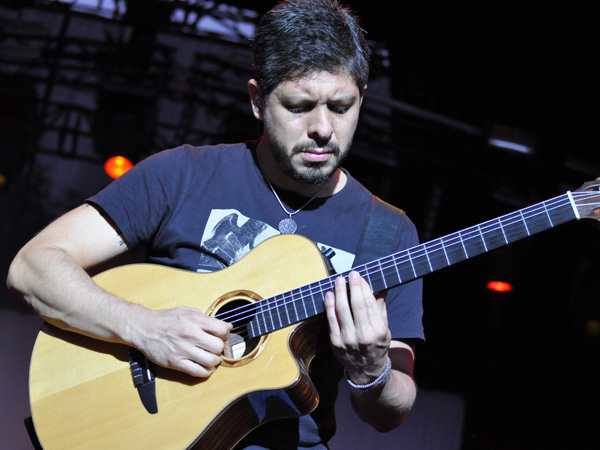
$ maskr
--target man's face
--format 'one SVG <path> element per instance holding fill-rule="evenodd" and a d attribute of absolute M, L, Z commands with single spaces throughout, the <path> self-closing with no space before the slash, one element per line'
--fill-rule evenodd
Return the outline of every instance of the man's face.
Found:
<path fill-rule="evenodd" d="M 335 75 L 328 72 L 319 72 L 296 80 L 282 82 L 272 91 L 264 107 L 263 116 L 265 131 L 264 137 L 269 145 L 276 162 L 283 171 L 295 180 L 307 184 L 316 184 L 324 182 L 334 174 L 347 154 L 357 125 L 362 98 L 356 85 L 350 76 L 346 74 Z"/>

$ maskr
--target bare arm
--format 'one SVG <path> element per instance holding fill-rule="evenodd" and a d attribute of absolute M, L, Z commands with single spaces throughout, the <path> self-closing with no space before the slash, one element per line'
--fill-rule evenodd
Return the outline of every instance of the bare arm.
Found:
<path fill-rule="evenodd" d="M 402 423 L 406 414 L 411 408 L 416 397 L 416 386 L 412 377 L 413 351 L 407 344 L 401 341 L 390 341 L 389 356 L 392 362 L 392 369 L 389 380 L 381 387 L 365 391 L 352 390 L 352 403 L 356 412 L 362 420 L 370 424 L 377 430 L 381 432 L 389 431 Z"/>
<path fill-rule="evenodd" d="M 345 369 L 350 380 L 359 385 L 365 385 L 377 379 L 385 370 L 388 356 L 392 364 L 390 376 L 383 384 L 364 390 L 352 389 L 352 404 L 359 417 L 379 431 L 388 431 L 401 424 L 414 402 L 416 395 L 416 386 L 412 378 L 413 352 L 410 346 L 401 341 L 392 340 L 388 325 L 384 297 L 375 298 L 365 280 L 354 271 L 349 277 L 350 299 L 348 298 L 345 281 L 341 276 L 336 280 L 335 293 L 327 292 L 325 304 L 330 331 L 330 337 L 334 353 Z"/>
<path fill-rule="evenodd" d="M 40 317 L 57 326 L 108 341 L 123 343 L 137 347 L 151 359 L 161 365 L 184 371 L 196 376 L 204 377 L 210 375 L 221 361 L 221 353 L 229 332 L 230 325 L 190 308 L 177 308 L 169 310 L 154 311 L 139 305 L 130 303 L 103 290 L 93 282 L 85 270 L 127 251 L 127 246 L 115 229 L 94 207 L 82 205 L 55 221 L 26 244 L 17 255 L 10 267 L 7 282 L 8 287 L 23 298 Z"/>

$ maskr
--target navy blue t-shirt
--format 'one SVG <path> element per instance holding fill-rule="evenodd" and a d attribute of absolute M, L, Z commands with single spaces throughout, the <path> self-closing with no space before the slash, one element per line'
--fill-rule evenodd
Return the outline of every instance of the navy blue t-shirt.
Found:
<path fill-rule="evenodd" d="M 219 270 L 236 262 L 267 238 L 277 235 L 279 222 L 287 217 L 256 164 L 253 143 L 195 147 L 187 145 L 158 153 L 141 162 L 88 201 L 100 207 L 116 224 L 130 248 L 145 247 L 149 262 L 200 272 Z M 298 226 L 296 233 L 308 237 L 322 250 L 331 249 L 335 252 L 331 262 L 336 272 L 344 272 L 352 267 L 372 197 L 371 193 L 346 172 L 349 180 L 341 191 L 324 199 L 315 199 L 293 217 Z M 281 421 L 270 433 L 252 433 L 257 436 L 268 436 L 271 446 L 278 448 L 312 447 L 331 438 L 335 428 L 328 412 L 323 413 L 323 409 L 332 409 L 336 394 L 336 383 L 341 373 L 340 366 L 330 357 L 312 364 L 311 377 L 321 396 L 317 412 L 299 419 Z M 423 339 L 421 289 L 421 281 L 417 280 L 389 290 L 386 302 L 390 330 L 394 339 Z M 413 224 L 405 216 L 397 248 L 389 250 L 389 254 L 418 244 L 418 238 Z M 282 190 L 279 194 L 288 211 L 294 211 L 302 206 L 308 199 Z M 296 428 L 290 443 L 289 427 Z"/>

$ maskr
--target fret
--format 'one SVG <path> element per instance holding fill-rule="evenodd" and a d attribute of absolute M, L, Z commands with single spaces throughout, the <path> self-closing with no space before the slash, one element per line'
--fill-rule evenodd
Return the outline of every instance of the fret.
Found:
<path fill-rule="evenodd" d="M 425 275 L 431 272 L 430 264 L 426 253 L 423 255 L 418 255 L 417 257 L 413 257 L 412 260 L 413 267 L 418 277 Z"/>
<path fill-rule="evenodd" d="M 384 263 L 385 264 L 380 264 L 383 282 L 385 283 L 383 289 L 388 289 L 398 285 L 403 282 L 398 278 L 398 273 L 397 268 L 395 264 L 394 258 L 386 257 Z"/>
<path fill-rule="evenodd" d="M 528 229 L 525 221 L 521 213 L 520 216 L 512 215 L 506 219 L 506 223 L 502 225 L 506 240 L 507 243 L 513 242 L 520 239 L 531 235 Z M 503 221 L 500 217 L 500 223 L 502 224 Z"/>
<path fill-rule="evenodd" d="M 289 312 L 288 304 L 284 301 L 283 307 L 284 305 L 285 307 L 285 312 L 287 320 L 287 324 L 289 325 L 289 324 L 293 323 L 290 317 Z"/>
<path fill-rule="evenodd" d="M 476 235 L 473 228 L 470 228 L 469 234 L 467 235 L 460 233 L 463 245 L 466 250 L 465 252 L 468 258 L 484 253 L 486 250 L 483 238 L 478 231 Z M 463 238 L 464 235 L 467 239 Z"/>
<path fill-rule="evenodd" d="M 433 241 L 432 243 L 423 245 L 428 256 L 429 261 L 429 265 L 432 272 L 446 267 L 451 264 L 449 264 L 445 250 L 442 243 L 442 247 L 440 250 L 438 243 L 440 241 Z M 427 248 L 429 245 L 430 249 Z"/>
<path fill-rule="evenodd" d="M 456 234 L 459 238 L 465 255 L 465 259 L 469 259 L 469 255 L 465 245 L 464 241 L 462 237 L 462 233 L 460 232 L 456 233 Z"/>
<path fill-rule="evenodd" d="M 259 335 L 263 333 L 263 328 L 261 325 L 265 325 L 264 316 L 265 318 L 264 309 L 265 303 L 261 302 L 260 308 L 260 312 L 256 317 L 256 321 Z M 266 330 L 266 326 L 264 328 Z"/>
<path fill-rule="evenodd" d="M 552 223 L 552 219 L 548 211 L 547 206 L 545 201 L 543 204 L 544 209 L 550 223 L 550 226 L 552 227 L 555 225 Z"/>
<path fill-rule="evenodd" d="M 408 256 L 409 260 L 412 270 L 414 277 L 417 278 L 418 276 L 414 265 L 413 260 L 410 254 L 410 249 L 408 252 Z"/>
<path fill-rule="evenodd" d="M 494 220 L 487 222 L 483 224 L 486 230 L 482 235 L 483 240 L 485 245 L 486 252 L 495 249 L 504 245 L 506 245 L 506 237 L 502 227 L 498 227 L 495 222 L 499 222 L 498 218 Z M 478 228 L 482 231 L 482 226 Z"/>
<path fill-rule="evenodd" d="M 261 321 L 264 325 L 264 317 L 265 315 L 263 310 L 265 305 L 264 300 L 257 303 L 258 308 L 260 311 L 256 313 L 254 317 L 250 323 L 250 336 L 255 337 L 260 336 L 266 333 L 266 327 L 263 329 L 261 326 Z"/>
<path fill-rule="evenodd" d="M 466 260 L 468 256 L 461 237 L 459 233 L 455 233 L 447 237 L 440 239 L 445 249 L 447 249 L 448 260 L 450 265 Z M 444 238 L 448 243 L 444 243 Z"/>
<path fill-rule="evenodd" d="M 551 218 L 554 225 L 555 226 L 562 224 L 571 220 L 577 219 L 577 211 L 573 209 L 569 199 L 567 195 L 565 194 L 556 202 L 556 206 L 549 210 L 549 214 Z"/>
<path fill-rule="evenodd" d="M 324 302 L 325 300 L 325 293 L 328 291 L 333 290 L 333 284 L 330 278 L 323 280 L 319 284 L 319 292 L 317 300 L 315 304 L 317 310 L 321 313 L 325 312 Z"/>
<path fill-rule="evenodd" d="M 270 321 L 271 321 L 271 329 L 275 329 L 275 324 L 273 320 L 273 317 L 271 312 L 271 308 L 269 304 L 267 304 L 267 309 Z M 267 322 L 264 327 L 268 330 L 269 329 L 268 324 Z"/>
<path fill-rule="evenodd" d="M 300 316 L 299 318 L 298 312 L 295 301 L 293 301 L 291 302 L 294 309 L 295 314 L 296 316 L 296 320 L 293 322 L 291 323 L 294 323 L 298 321 L 300 321 Z"/>
<path fill-rule="evenodd" d="M 524 210 L 520 210 L 519 212 L 521 216 L 527 232 L 528 237 L 529 236 L 531 236 L 531 233 L 527 225 L 527 223 L 524 216 L 523 211 Z"/>
<path fill-rule="evenodd" d="M 427 248 L 426 246 L 420 246 L 423 248 L 425 255 L 426 260 L 427 258 L 427 263 L 429 267 L 429 271 L 432 272 L 433 272 L 433 268 L 431 262 L 431 260 L 428 253 Z"/>
<path fill-rule="evenodd" d="M 369 273 L 370 285 L 373 292 L 378 292 L 383 290 L 388 289 L 388 284 L 384 270 L 377 270 L 373 272 Z"/>
<path fill-rule="evenodd" d="M 385 275 L 384 275 L 381 277 L 383 281 L 384 289 L 388 289 L 388 287 Z M 378 260 L 378 263 L 380 271 L 383 275 L 383 269 L 381 265 L 381 260 Z"/>
<path fill-rule="evenodd" d="M 303 301 L 301 301 L 304 312 L 304 316 L 303 319 L 305 319 L 309 317 L 306 307 L 306 303 Z"/>
<path fill-rule="evenodd" d="M 506 234 L 502 223 L 501 218 L 498 218 L 498 223 L 500 227 L 500 229 L 502 233 L 505 245 L 506 244 L 510 243 L 509 242 Z"/>
<path fill-rule="evenodd" d="M 317 309 L 317 308 L 316 304 L 312 287 L 312 285 L 309 286 L 310 292 L 310 297 L 313 307 L 314 311 L 314 315 L 318 314 L 319 312 Z"/>
<path fill-rule="evenodd" d="M 276 316 L 278 319 L 279 323 L 279 327 L 283 327 L 284 326 L 284 322 L 282 320 L 284 314 L 286 302 L 285 301 L 285 296 L 281 295 L 281 301 L 277 301 L 277 306 L 275 310 Z"/>
<path fill-rule="evenodd" d="M 481 237 L 482 242 L 485 250 L 487 253 L 488 249 L 487 244 L 486 245 L 485 237 L 481 231 L 481 229 L 480 225 L 477 225 L 478 232 Z"/>
<path fill-rule="evenodd" d="M 363 278 L 366 278 L 366 280 L 369 285 L 372 291 L 373 289 L 374 291 L 374 287 L 372 282 L 370 278 L 370 272 L 366 271 L 368 272 L 365 272 Z"/>
<path fill-rule="evenodd" d="M 448 266 L 452 265 L 451 264 L 443 239 L 439 239 L 439 241 L 441 244 L 444 255 Z"/>
<path fill-rule="evenodd" d="M 539 211 L 536 211 L 536 206 L 524 209 L 523 212 L 527 226 L 528 230 L 533 234 L 538 233 L 552 227 L 549 217 L 545 214 L 540 214 Z"/>
<path fill-rule="evenodd" d="M 397 276 L 398 282 L 398 283 L 402 283 L 403 282 L 398 268 L 398 264 L 396 262 L 396 257 L 394 254 L 392 257 L 392 263 Z"/>
<path fill-rule="evenodd" d="M 413 264 L 408 251 L 402 253 L 403 257 L 403 262 L 398 265 L 398 270 L 401 276 L 400 278 L 405 282 L 417 278 L 417 276 L 414 270 Z"/>

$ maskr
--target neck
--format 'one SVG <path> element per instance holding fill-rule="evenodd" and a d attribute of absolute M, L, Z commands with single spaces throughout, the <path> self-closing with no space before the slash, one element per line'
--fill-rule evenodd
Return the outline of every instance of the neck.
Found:
<path fill-rule="evenodd" d="M 317 198 L 326 197 L 330 196 L 342 190 L 346 183 L 347 179 L 346 175 L 339 167 L 331 177 L 323 183 L 315 184 L 308 184 L 297 181 L 284 172 L 274 158 L 268 142 L 263 137 L 259 143 L 256 150 L 259 168 L 268 181 L 276 188 L 293 192 L 306 197 L 311 197 L 318 193 Z"/>

